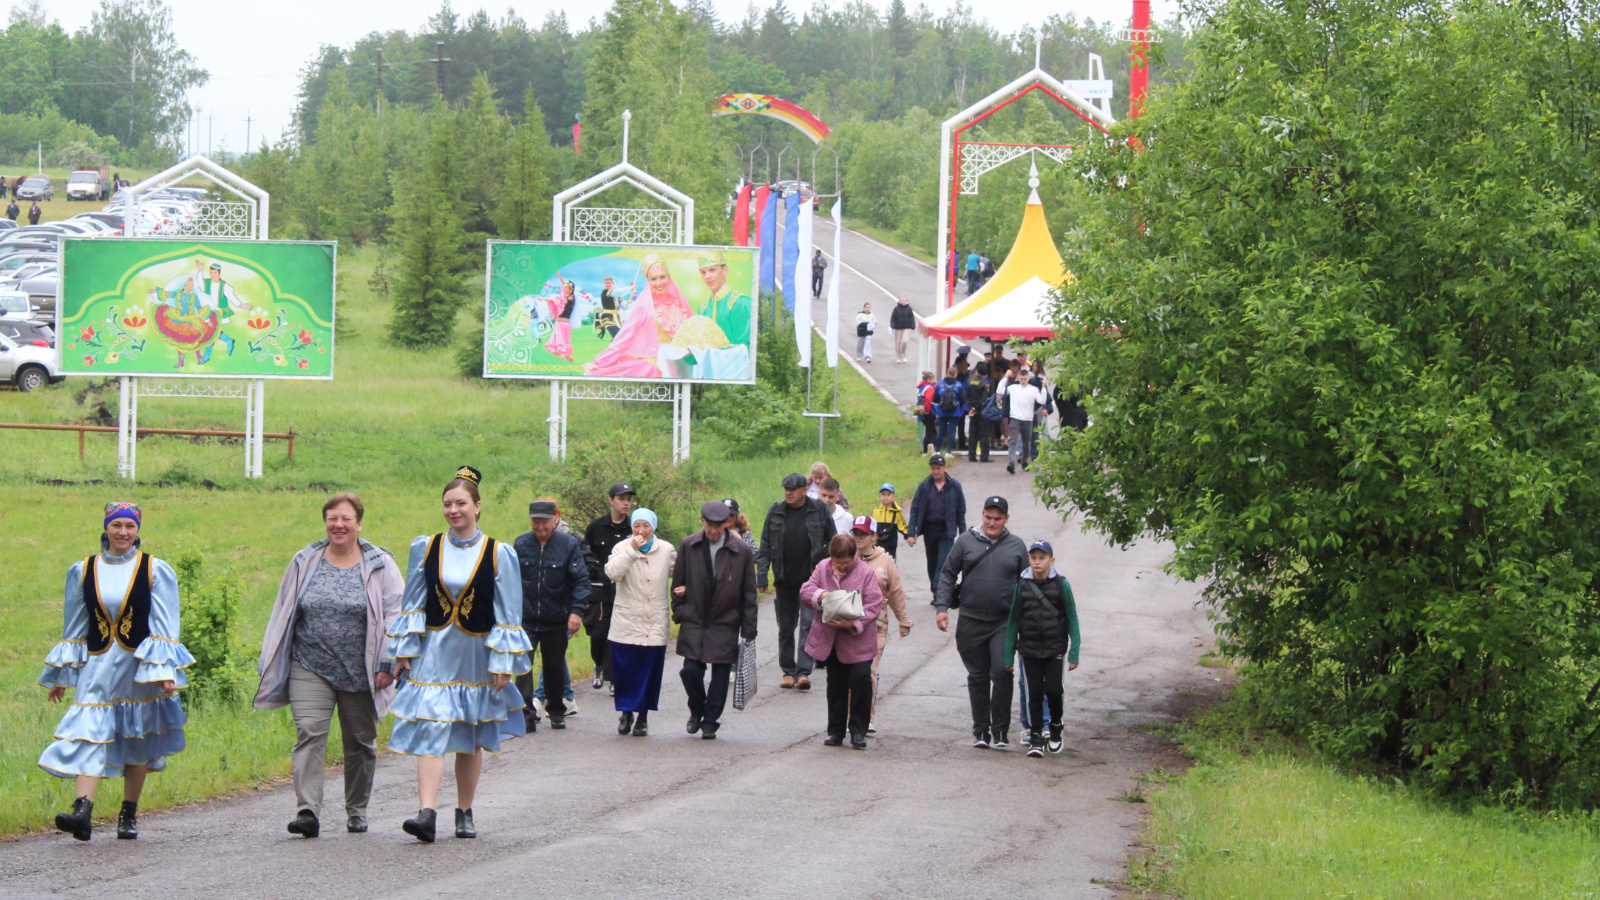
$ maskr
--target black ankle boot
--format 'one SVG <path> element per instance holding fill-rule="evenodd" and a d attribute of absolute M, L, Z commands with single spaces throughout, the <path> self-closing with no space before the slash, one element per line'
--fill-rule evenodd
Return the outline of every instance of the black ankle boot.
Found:
<path fill-rule="evenodd" d="M 404 822 L 402 827 L 405 832 L 426 843 L 434 843 L 436 830 L 436 810 L 428 808 L 419 809 L 417 816 Z"/>
<path fill-rule="evenodd" d="M 617 732 L 620 736 L 629 734 L 633 726 L 634 714 L 630 712 L 624 712 L 620 714 Z"/>
<path fill-rule="evenodd" d="M 474 838 L 477 836 L 471 808 L 464 810 L 455 808 L 455 834 L 457 838 L 464 839 Z"/>
<path fill-rule="evenodd" d="M 647 736 L 647 727 L 648 711 L 642 711 L 636 714 L 631 732 L 632 735 L 642 737 Z"/>
<path fill-rule="evenodd" d="M 77 797 L 75 801 L 71 813 L 58 814 L 55 819 L 57 829 L 72 836 L 79 841 L 87 841 L 91 838 L 93 801 L 86 797 Z"/>
<path fill-rule="evenodd" d="M 116 838 L 124 840 L 132 840 L 138 838 L 137 821 L 137 803 L 125 800 L 122 804 L 119 812 Z"/>

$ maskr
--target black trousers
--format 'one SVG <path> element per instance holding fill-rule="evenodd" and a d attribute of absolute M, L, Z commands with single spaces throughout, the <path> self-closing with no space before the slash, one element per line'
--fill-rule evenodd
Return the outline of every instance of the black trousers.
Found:
<path fill-rule="evenodd" d="M 1044 703 L 1048 698 L 1053 724 L 1060 727 L 1062 713 L 1064 662 L 1062 657 L 1040 658 L 1021 656 L 1022 668 L 1026 684 L 1029 718 L 1035 730 L 1040 730 L 1038 725 L 1044 721 Z"/>
<path fill-rule="evenodd" d="M 947 526 L 943 520 L 934 522 L 924 522 L 924 531 L 920 538 L 924 546 L 931 593 L 936 597 L 939 583 L 939 572 L 955 540 L 947 534 Z"/>
<path fill-rule="evenodd" d="M 774 613 L 777 619 L 780 669 L 785 675 L 808 678 L 814 667 L 814 660 L 805 652 L 804 647 L 815 613 L 800 602 L 799 591 L 802 583 L 790 586 L 780 583 L 775 585 Z"/>
<path fill-rule="evenodd" d="M 717 732 L 728 695 L 732 664 L 719 663 L 709 664 L 711 675 L 709 689 L 704 681 L 708 664 L 701 661 L 686 658 L 679 673 L 687 695 L 690 715 L 699 719 L 703 733 L 712 734 Z"/>
<path fill-rule="evenodd" d="M 553 716 L 565 716 L 564 686 L 567 679 L 566 653 L 569 636 L 565 628 L 553 630 L 529 632 L 529 637 L 534 646 L 529 658 L 535 653 L 539 654 L 546 685 L 550 686 L 546 693 L 547 711 Z M 516 685 L 525 703 L 525 710 L 534 711 L 536 701 L 533 695 L 535 684 L 532 671 L 516 677 Z"/>
<path fill-rule="evenodd" d="M 824 277 L 823 276 L 823 271 L 814 269 L 812 276 L 812 289 L 814 296 L 819 297 L 822 290 Z"/>
<path fill-rule="evenodd" d="M 989 460 L 991 445 L 991 422 L 980 414 L 969 417 L 969 423 L 967 443 L 968 457 L 970 461 Z"/>
<path fill-rule="evenodd" d="M 865 735 L 870 721 L 873 693 L 871 660 L 855 663 L 846 663 L 839 660 L 836 649 L 825 662 L 827 677 L 828 732 L 830 736 L 843 737 L 847 729 L 853 735 Z"/>
<path fill-rule="evenodd" d="M 968 674 L 968 686 L 974 733 L 987 729 L 991 735 L 1009 731 L 1013 682 L 1013 675 L 1006 670 L 1010 662 L 1004 655 L 1007 624 L 1005 618 L 995 622 L 976 621 L 963 614 L 958 619 L 956 631 L 956 647 Z"/>
<path fill-rule="evenodd" d="M 610 657 L 608 636 L 614 607 L 615 585 L 605 585 L 599 597 L 592 597 L 591 603 L 600 603 L 602 611 L 600 619 L 594 623 L 585 625 L 585 630 L 590 639 L 590 653 L 595 673 L 605 681 L 611 681 Z"/>

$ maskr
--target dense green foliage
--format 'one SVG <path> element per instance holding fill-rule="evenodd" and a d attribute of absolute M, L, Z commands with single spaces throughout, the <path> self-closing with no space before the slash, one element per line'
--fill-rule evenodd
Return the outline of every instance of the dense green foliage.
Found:
<path fill-rule="evenodd" d="M 465 275 L 470 259 L 464 250 L 468 242 L 458 211 L 464 207 L 459 172 L 470 147 L 450 125 L 452 119 L 467 119 L 470 109 L 453 117 L 443 112 L 435 118 L 422 177 L 413 190 L 406 191 L 397 198 L 394 230 L 400 258 L 392 292 L 394 311 L 389 327 L 390 338 L 399 345 L 413 348 L 442 346 L 452 341 L 456 316 L 469 297 Z"/>
<path fill-rule="evenodd" d="M 1600 593 L 1597 589 L 1600 443 L 1600 136 L 1600 10 L 1590 0 L 1512 5 L 1483 0 L 1410 3 L 1235 0 L 1218 4 L 1191 46 L 1192 72 L 1176 89 L 1154 96 L 1150 113 L 1080 160 L 1099 197 L 1068 241 L 1079 279 L 1059 307 L 1058 377 L 1093 386 L 1090 430 L 1052 449 L 1040 486 L 1054 503 L 1078 507 L 1115 542 L 1153 533 L 1176 542 L 1173 571 L 1204 582 L 1230 651 L 1250 660 L 1270 717 L 1344 758 L 1379 758 L 1446 790 L 1589 804 L 1600 802 Z"/>

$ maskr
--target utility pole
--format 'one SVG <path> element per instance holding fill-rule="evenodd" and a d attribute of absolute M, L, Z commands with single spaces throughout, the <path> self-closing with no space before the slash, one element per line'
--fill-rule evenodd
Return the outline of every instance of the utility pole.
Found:
<path fill-rule="evenodd" d="M 245 120 L 247 127 L 247 132 L 246 141 L 244 147 L 244 153 L 248 154 L 251 148 L 250 139 L 251 132 L 250 130 L 251 124 L 253 120 L 250 115 L 248 108 L 247 111 L 247 116 Z"/>
<path fill-rule="evenodd" d="M 443 57 L 444 41 L 436 42 L 436 57 L 431 61 L 436 64 L 437 86 L 440 98 L 444 100 L 445 94 L 445 74 L 444 63 L 451 61 L 450 58 Z"/>
<path fill-rule="evenodd" d="M 207 115 L 208 133 L 208 158 L 214 154 L 213 128 L 214 113 Z"/>

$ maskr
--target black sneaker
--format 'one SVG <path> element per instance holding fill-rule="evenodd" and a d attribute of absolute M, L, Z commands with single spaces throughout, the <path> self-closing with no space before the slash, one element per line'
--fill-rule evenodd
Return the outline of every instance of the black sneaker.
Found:
<path fill-rule="evenodd" d="M 1042 733 L 1036 729 L 1032 729 L 1029 735 L 1027 756 L 1035 758 L 1043 757 L 1044 753 L 1045 743 Z"/>
<path fill-rule="evenodd" d="M 1063 749 L 1063 740 L 1062 736 L 1063 728 L 1062 723 L 1052 722 L 1050 728 L 1050 735 L 1048 745 L 1049 752 L 1053 753 L 1060 753 Z"/>
<path fill-rule="evenodd" d="M 295 818 L 288 824 L 287 829 L 290 833 L 300 835 L 307 838 L 317 838 L 320 832 L 320 826 L 318 818 L 310 808 L 305 808 L 300 810 Z"/>
<path fill-rule="evenodd" d="M 991 749 L 1000 750 L 1006 750 L 1009 746 L 1008 737 L 1006 731 L 994 731 L 992 740 L 989 745 Z"/>
<path fill-rule="evenodd" d="M 549 716 L 550 722 L 550 728 L 556 730 L 561 730 L 565 729 L 564 716 L 558 716 L 553 714 Z"/>
<path fill-rule="evenodd" d="M 974 739 L 972 745 L 975 748 L 986 748 L 990 747 L 989 736 L 987 729 L 974 729 Z"/>
<path fill-rule="evenodd" d="M 1013 463 L 1008 463 L 1006 468 L 1009 474 L 1015 474 L 1015 467 Z"/>

